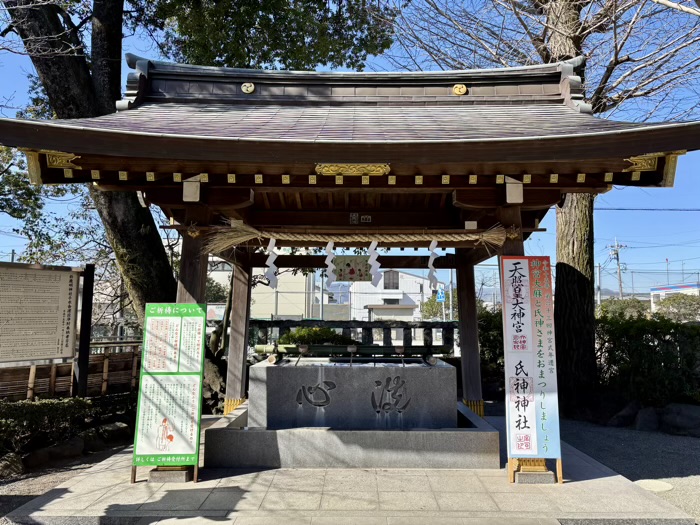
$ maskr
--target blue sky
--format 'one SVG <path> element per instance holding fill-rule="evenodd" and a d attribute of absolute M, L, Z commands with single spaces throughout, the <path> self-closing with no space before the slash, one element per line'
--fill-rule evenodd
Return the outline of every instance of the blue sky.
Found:
<path fill-rule="evenodd" d="M 617 240 L 628 247 L 621 250 L 620 258 L 626 270 L 623 274 L 624 293 L 631 292 L 633 283 L 635 292 L 647 291 L 650 286 L 672 282 L 696 282 L 700 280 L 700 212 L 624 211 L 595 211 L 595 262 L 603 265 L 602 283 L 604 288 L 617 289 L 616 265 L 609 258 L 609 246 Z M 668 208 L 700 208 L 700 151 L 680 157 L 674 188 L 617 188 L 597 198 L 596 207 L 657 209 Z M 20 108 L 27 100 L 27 73 L 32 71 L 31 63 L 26 56 L 3 53 L 0 57 L 0 103 Z M 551 209 L 541 226 L 548 231 L 533 234 L 526 244 L 526 254 L 555 256 L 555 212 Z M 24 240 L 13 235 L 10 229 L 16 224 L 9 218 L 0 214 L 0 260 L 9 260 L 11 249 L 22 251 Z M 157 54 L 148 43 L 135 36 L 125 40 L 125 51 L 156 58 Z M 488 261 L 480 273 L 488 277 L 492 275 L 495 259 Z M 1 116 L 14 117 L 15 109 L 4 109 Z M 439 280 L 450 281 L 447 272 L 440 272 Z M 128 71 L 124 65 L 124 77 Z"/>

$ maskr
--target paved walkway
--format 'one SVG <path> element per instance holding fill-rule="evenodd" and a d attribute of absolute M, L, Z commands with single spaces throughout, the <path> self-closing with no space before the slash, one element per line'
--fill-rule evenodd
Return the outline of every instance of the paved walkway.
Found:
<path fill-rule="evenodd" d="M 693 525 L 694 519 L 568 445 L 564 445 L 565 485 L 509 485 L 504 470 L 284 469 L 261 471 L 201 470 L 202 480 L 196 484 L 152 484 L 145 481 L 148 469 L 140 467 L 136 485 L 129 484 L 131 448 L 115 455 L 9 514 L 8 518 L 17 523 L 47 524 L 90 523 L 98 524 L 127 523 L 131 524 L 168 523 L 178 524 L 215 522 L 242 525 L 286 524 L 327 525 L 361 524 L 378 525 L 422 524 L 499 525 L 564 525 L 601 523 Z"/>

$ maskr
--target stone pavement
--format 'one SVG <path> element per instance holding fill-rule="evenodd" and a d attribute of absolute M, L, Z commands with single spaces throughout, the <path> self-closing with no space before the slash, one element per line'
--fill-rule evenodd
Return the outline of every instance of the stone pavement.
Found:
<path fill-rule="evenodd" d="M 348 469 L 285 469 L 262 471 L 202 470 L 198 484 L 154 484 L 146 482 L 147 468 L 140 468 L 137 484 L 129 484 L 131 449 L 126 449 L 7 515 L 14 523 L 49 524 L 175 523 L 179 524 L 216 522 L 250 525 L 278 524 L 337 525 L 361 523 L 371 525 L 429 524 L 494 525 L 565 525 L 603 523 L 692 525 L 695 521 L 675 507 L 639 487 L 569 446 L 564 445 L 565 485 L 509 485 L 504 470 Z"/>

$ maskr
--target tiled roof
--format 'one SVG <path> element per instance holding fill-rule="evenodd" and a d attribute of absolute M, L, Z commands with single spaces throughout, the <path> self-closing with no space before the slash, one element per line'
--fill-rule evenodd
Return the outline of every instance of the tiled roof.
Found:
<path fill-rule="evenodd" d="M 134 109 L 96 118 L 50 121 L 49 125 L 138 133 L 194 136 L 192 137 L 293 142 L 405 142 L 441 142 L 473 140 L 546 137 L 581 134 L 613 132 L 637 128 L 644 125 L 609 121 L 579 112 L 562 104 L 446 106 L 415 105 L 398 107 L 386 106 L 311 106 L 180 103 L 145 103 Z"/>

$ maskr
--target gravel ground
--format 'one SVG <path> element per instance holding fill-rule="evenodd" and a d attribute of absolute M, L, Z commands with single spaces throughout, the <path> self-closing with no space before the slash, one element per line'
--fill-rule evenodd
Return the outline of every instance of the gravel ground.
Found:
<path fill-rule="evenodd" d="M 79 473 L 106 459 L 115 453 L 121 451 L 124 447 L 120 446 L 87 456 L 59 462 L 54 462 L 48 467 L 30 472 L 11 480 L 0 481 L 0 525 L 7 525 L 12 523 L 3 516 L 16 508 L 45 493 Z"/>
<path fill-rule="evenodd" d="M 652 480 L 665 482 L 673 486 L 672 490 L 655 493 L 660 497 L 695 517 L 696 523 L 700 525 L 700 438 L 670 435 L 657 432 L 643 432 L 625 428 L 605 427 L 578 421 L 561 421 L 561 438 L 566 442 L 629 479 L 633 481 Z"/>

